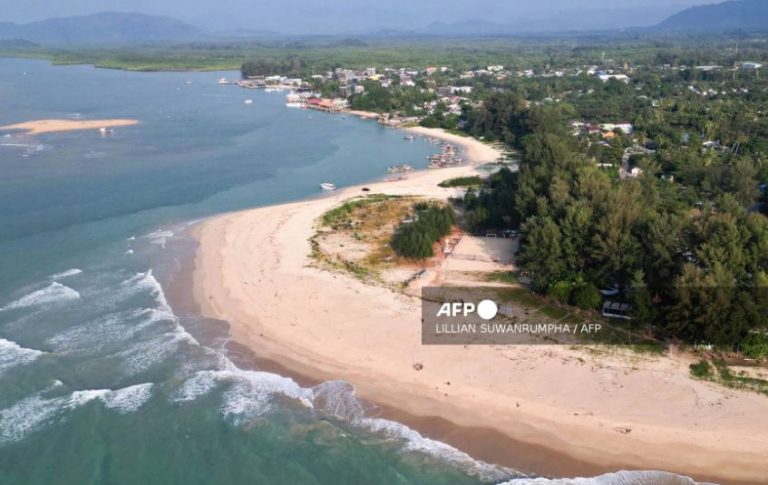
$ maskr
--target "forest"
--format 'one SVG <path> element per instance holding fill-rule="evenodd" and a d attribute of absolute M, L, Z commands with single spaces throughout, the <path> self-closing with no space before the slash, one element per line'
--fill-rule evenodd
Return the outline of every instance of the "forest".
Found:
<path fill-rule="evenodd" d="M 463 200 L 467 222 L 475 230 L 486 228 L 521 228 L 521 252 L 517 255 L 523 274 L 530 279 L 532 289 L 565 303 L 596 310 L 601 301 L 600 289 L 616 288 L 633 307 L 634 324 L 658 336 L 693 343 L 710 343 L 724 349 L 763 348 L 768 326 L 768 220 L 762 212 L 768 171 L 764 118 L 757 114 L 768 106 L 764 89 L 746 99 L 693 96 L 686 90 L 662 97 L 662 104 L 639 99 L 645 89 L 675 92 L 680 77 L 678 73 L 656 86 L 595 86 L 601 92 L 560 102 L 529 103 L 521 92 L 494 93 L 466 116 L 466 130 L 474 136 L 503 141 L 519 150 L 519 172 L 505 169 L 493 175 L 482 190 L 469 189 Z M 632 136 L 615 133 L 609 144 L 598 136 L 575 133 L 568 127 L 571 120 L 610 119 L 629 117 L 636 127 Z M 634 178 L 618 176 L 622 153 L 634 143 L 653 148 L 635 162 L 643 174 Z M 703 148 L 703 140 L 718 140 L 720 149 Z M 598 98 L 602 106 L 600 115 L 594 115 Z"/>

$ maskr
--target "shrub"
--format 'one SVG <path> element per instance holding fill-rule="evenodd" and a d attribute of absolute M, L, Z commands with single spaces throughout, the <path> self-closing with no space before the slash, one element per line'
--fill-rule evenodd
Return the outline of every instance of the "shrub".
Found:
<path fill-rule="evenodd" d="M 768 338 L 765 334 L 759 333 L 750 333 L 746 338 L 742 344 L 744 354 L 749 358 L 760 359 L 768 357 Z"/>
<path fill-rule="evenodd" d="M 567 304 L 570 302 L 573 285 L 570 281 L 557 281 L 550 286 L 547 293 L 552 298 L 562 303 Z"/>
<path fill-rule="evenodd" d="M 702 360 L 697 363 L 692 364 L 689 366 L 690 372 L 694 377 L 702 379 L 710 377 L 712 369 L 709 363 L 705 360 Z"/>
<path fill-rule="evenodd" d="M 595 309 L 600 306 L 602 299 L 600 291 L 592 283 L 583 283 L 575 286 L 571 294 L 571 300 L 572 304 L 582 309 L 589 310 Z"/>

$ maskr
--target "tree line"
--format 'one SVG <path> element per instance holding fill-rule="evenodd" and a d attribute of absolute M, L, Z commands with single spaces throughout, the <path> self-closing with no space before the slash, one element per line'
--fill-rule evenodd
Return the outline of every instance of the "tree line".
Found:
<path fill-rule="evenodd" d="M 483 106 L 468 114 L 466 130 L 473 135 L 503 141 L 517 148 L 520 154 L 519 173 L 505 169 L 490 178 L 488 185 L 479 191 L 469 190 L 464 198 L 467 221 L 473 228 L 498 227 L 520 227 L 522 247 L 517 257 L 523 273 L 529 277 L 534 290 L 579 307 L 596 308 L 602 302 L 598 288 L 618 287 L 625 301 L 632 303 L 635 322 L 645 325 L 659 336 L 691 342 L 708 342 L 730 349 L 739 348 L 743 342 L 765 337 L 768 319 L 768 217 L 755 210 L 761 173 L 762 153 L 703 152 L 700 146 L 672 145 L 654 152 L 641 177 L 620 179 L 615 172 L 598 167 L 588 147 L 596 141 L 581 139 L 568 131 L 567 123 L 576 110 L 570 104 L 527 104 L 521 96 L 510 93 L 491 94 Z M 679 177 L 675 183 L 661 176 L 664 170 Z"/>

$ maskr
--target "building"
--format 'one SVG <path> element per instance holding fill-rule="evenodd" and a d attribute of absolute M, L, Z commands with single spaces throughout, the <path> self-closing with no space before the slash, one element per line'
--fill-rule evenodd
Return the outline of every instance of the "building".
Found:
<path fill-rule="evenodd" d="M 606 82 L 613 79 L 619 81 L 629 84 L 630 78 L 623 74 L 599 74 L 598 77 L 601 81 Z"/>

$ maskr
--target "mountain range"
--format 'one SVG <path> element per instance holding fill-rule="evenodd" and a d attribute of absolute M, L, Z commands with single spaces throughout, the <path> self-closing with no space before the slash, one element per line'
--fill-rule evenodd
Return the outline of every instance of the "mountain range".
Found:
<path fill-rule="evenodd" d="M 768 31 L 768 0 L 733 0 L 717 4 L 692 7 L 684 10 L 671 16 L 656 27 L 658 30 L 673 31 L 713 32 L 738 30 L 747 31 Z"/>
<path fill-rule="evenodd" d="M 236 31 L 207 33 L 199 28 L 172 18 L 134 13 L 104 12 L 84 16 L 57 18 L 22 24 L 0 22 L 0 42 L 6 44 L 11 41 L 24 41 L 42 44 L 125 44 L 147 42 L 211 40 L 233 38 L 249 38 L 280 37 L 277 32 L 254 29 L 241 29 Z M 677 13 L 655 26 L 639 28 L 634 30 L 650 32 L 711 32 L 740 30 L 745 31 L 768 31 L 768 0 L 732 0 L 721 3 L 688 8 Z M 405 31 L 392 29 L 387 29 L 367 34 L 372 37 L 440 36 L 496 36 L 537 33 L 547 31 L 547 23 L 517 20 L 491 22 L 471 19 L 460 23 L 448 23 L 434 22 L 423 28 Z M 615 25 L 621 25 L 625 20 L 626 12 L 616 8 L 612 14 L 616 19 Z M 610 21 L 600 30 L 620 30 L 612 27 Z M 581 20 L 575 25 L 582 25 Z"/>
<path fill-rule="evenodd" d="M 168 41 L 184 41 L 204 38 L 206 34 L 199 28 L 168 17 L 146 15 L 137 13 L 104 12 L 84 16 L 49 19 L 26 24 L 0 23 L 0 40 L 21 39 L 38 43 L 93 44 L 121 44 L 139 42 Z"/>

